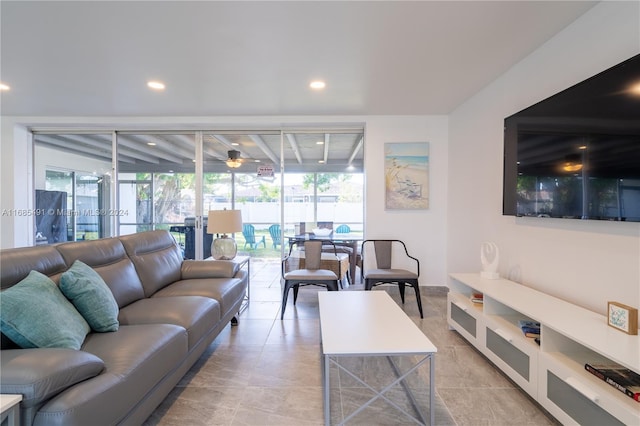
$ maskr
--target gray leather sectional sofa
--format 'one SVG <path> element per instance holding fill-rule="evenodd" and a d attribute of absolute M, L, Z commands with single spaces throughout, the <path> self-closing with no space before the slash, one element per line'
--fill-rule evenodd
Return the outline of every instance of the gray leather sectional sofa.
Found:
<path fill-rule="evenodd" d="M 243 301 L 248 281 L 245 270 L 238 270 L 232 262 L 219 262 L 184 260 L 174 238 L 167 231 L 150 231 L 120 237 L 5 250 L 0 251 L 1 289 L 5 290 L 22 280 L 33 270 L 39 271 L 57 283 L 62 275 L 77 259 L 88 265 L 101 276 L 117 300 L 119 329 L 112 332 L 89 332 L 79 350 L 63 348 L 40 348 L 20 349 L 3 334 L 2 341 L 0 379 L 1 393 L 22 394 L 21 425 L 88 425 L 141 424 L 161 402 L 222 330 L 237 314 Z"/>

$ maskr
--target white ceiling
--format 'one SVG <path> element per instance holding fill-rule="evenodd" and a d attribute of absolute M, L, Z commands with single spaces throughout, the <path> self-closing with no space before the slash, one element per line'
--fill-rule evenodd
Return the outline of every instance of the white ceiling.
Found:
<path fill-rule="evenodd" d="M 43 2 L 0 1 L 1 29 L 0 80 L 12 87 L 1 95 L 1 115 L 60 116 L 124 116 L 301 115 L 446 114 L 575 20 L 597 2 L 575 1 L 420 1 L 335 2 L 287 1 L 282 2 L 154 1 L 128 2 L 115 1 Z M 150 78 L 164 81 L 168 88 L 160 94 L 145 87 Z M 328 87 L 322 92 L 312 92 L 307 85 L 315 78 L 325 79 Z"/>

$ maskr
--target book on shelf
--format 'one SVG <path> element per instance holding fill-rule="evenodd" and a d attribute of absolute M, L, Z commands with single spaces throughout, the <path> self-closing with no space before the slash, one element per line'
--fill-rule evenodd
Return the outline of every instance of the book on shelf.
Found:
<path fill-rule="evenodd" d="M 640 374 L 618 364 L 611 362 L 594 362 L 585 364 L 585 369 L 592 374 L 633 399 L 640 402 Z"/>
<path fill-rule="evenodd" d="M 471 301 L 474 303 L 479 304 L 483 304 L 483 293 L 475 292 L 471 294 Z"/>
<path fill-rule="evenodd" d="M 534 337 L 532 338 L 540 337 L 540 323 L 535 321 L 527 320 L 519 320 L 518 325 L 526 337 Z"/>

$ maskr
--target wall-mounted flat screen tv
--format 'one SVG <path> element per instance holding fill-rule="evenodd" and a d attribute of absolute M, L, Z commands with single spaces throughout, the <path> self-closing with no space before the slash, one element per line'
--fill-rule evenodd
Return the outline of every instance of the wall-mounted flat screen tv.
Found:
<path fill-rule="evenodd" d="M 625 221 L 640 221 L 640 54 L 506 118 L 504 122 L 504 162 L 503 215 Z"/>

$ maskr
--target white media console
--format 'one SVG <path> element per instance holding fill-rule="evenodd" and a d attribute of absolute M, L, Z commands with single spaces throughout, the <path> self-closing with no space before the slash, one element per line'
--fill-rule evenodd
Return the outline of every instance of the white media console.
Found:
<path fill-rule="evenodd" d="M 606 317 L 517 283 L 503 279 L 483 279 L 478 273 L 450 274 L 447 310 L 448 323 L 558 420 L 564 424 L 597 425 L 640 425 L 640 404 L 585 370 L 584 363 L 612 361 L 640 374 L 640 336 L 627 334 L 608 326 Z M 534 320 L 541 323 L 541 345 L 524 336 L 518 325 L 520 319 Z M 474 292 L 482 293 L 484 302 L 478 305 L 470 300 Z"/>

